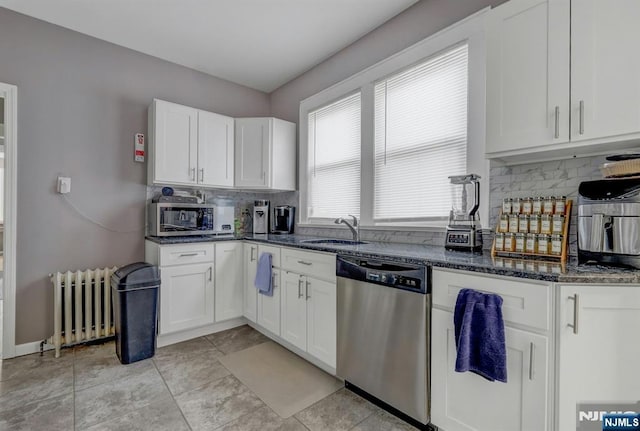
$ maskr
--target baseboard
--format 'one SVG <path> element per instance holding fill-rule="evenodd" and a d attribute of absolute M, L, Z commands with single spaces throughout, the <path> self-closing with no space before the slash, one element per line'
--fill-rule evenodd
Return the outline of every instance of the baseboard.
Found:
<path fill-rule="evenodd" d="M 225 330 L 244 325 L 248 322 L 244 317 L 240 317 L 213 324 L 174 333 L 158 335 L 157 340 L 157 347 L 162 347 L 200 337 L 208 335 Z"/>
<path fill-rule="evenodd" d="M 27 355 L 40 352 L 41 341 L 26 343 L 15 346 L 15 357 Z M 45 344 L 44 347 L 44 351 L 52 350 L 55 348 L 51 345 Z"/>

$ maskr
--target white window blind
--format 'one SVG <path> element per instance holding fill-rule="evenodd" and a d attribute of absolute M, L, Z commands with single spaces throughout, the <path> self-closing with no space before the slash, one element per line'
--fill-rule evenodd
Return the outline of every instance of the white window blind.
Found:
<path fill-rule="evenodd" d="M 308 133 L 309 153 L 307 170 L 308 188 L 308 218 L 334 218 L 350 214 L 360 216 L 360 195 L 361 97 L 359 92 L 309 113 L 308 118 Z"/>
<path fill-rule="evenodd" d="M 448 176 L 466 173 L 468 89 L 468 46 L 464 44 L 432 57 L 424 62 L 375 84 L 375 170 L 374 221 L 379 222 L 435 220 L 447 217 L 452 205 L 451 191 Z"/>

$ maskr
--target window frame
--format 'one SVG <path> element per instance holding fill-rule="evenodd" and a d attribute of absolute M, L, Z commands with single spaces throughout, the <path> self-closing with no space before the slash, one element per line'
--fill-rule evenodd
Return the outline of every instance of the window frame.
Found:
<path fill-rule="evenodd" d="M 375 183 L 375 135 L 374 88 L 376 83 L 456 46 L 464 43 L 468 44 L 468 102 L 467 125 L 467 171 L 479 174 L 481 178 L 480 220 L 488 227 L 489 203 L 489 162 L 485 157 L 485 90 L 486 56 L 485 28 L 487 13 L 491 8 L 486 8 L 466 18 L 342 81 L 302 101 L 299 112 L 299 200 L 298 223 L 301 227 L 334 227 L 332 219 L 309 219 L 307 200 L 308 195 L 307 176 L 309 147 L 308 132 L 308 114 L 335 101 L 359 91 L 361 95 L 361 158 L 360 223 L 363 228 L 387 230 L 443 230 L 446 226 L 446 219 L 396 222 L 373 222 Z"/>

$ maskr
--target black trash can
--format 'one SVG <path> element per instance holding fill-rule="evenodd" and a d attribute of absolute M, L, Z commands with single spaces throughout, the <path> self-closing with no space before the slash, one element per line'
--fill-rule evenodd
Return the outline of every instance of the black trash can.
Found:
<path fill-rule="evenodd" d="M 158 291 L 160 284 L 160 276 L 158 267 L 144 262 L 138 262 L 123 267 L 114 272 L 111 278 L 112 294 L 116 342 L 116 353 L 122 364 L 127 364 L 149 358 L 155 354 L 156 344 Z"/>

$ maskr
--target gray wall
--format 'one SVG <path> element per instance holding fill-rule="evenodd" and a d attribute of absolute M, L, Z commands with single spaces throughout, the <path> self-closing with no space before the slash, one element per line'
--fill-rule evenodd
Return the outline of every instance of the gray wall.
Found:
<path fill-rule="evenodd" d="M 47 274 L 53 271 L 119 265 L 143 259 L 143 223 L 146 192 L 146 164 L 133 163 L 133 137 L 136 132 L 147 133 L 147 105 L 156 97 L 232 116 L 261 116 L 270 114 L 268 95 L 170 63 L 0 8 L 0 81 L 18 86 L 18 137 L 17 307 L 16 344 L 40 340 L 52 334 L 52 296 Z M 56 177 L 61 174 L 72 177 L 70 201 L 84 213 L 110 228 L 135 232 L 115 233 L 99 227 L 79 216 L 54 189 Z"/>
<path fill-rule="evenodd" d="M 300 101 L 394 54 L 464 18 L 488 6 L 496 6 L 506 0 L 466 0 L 462 1 L 440 0 L 422 0 L 411 7 L 320 64 L 271 93 L 271 115 L 298 123 L 299 107 Z"/>

